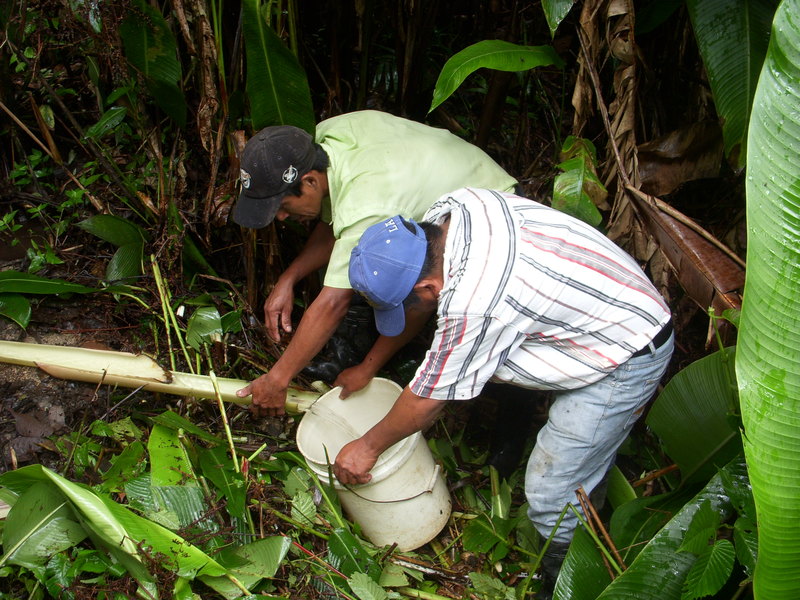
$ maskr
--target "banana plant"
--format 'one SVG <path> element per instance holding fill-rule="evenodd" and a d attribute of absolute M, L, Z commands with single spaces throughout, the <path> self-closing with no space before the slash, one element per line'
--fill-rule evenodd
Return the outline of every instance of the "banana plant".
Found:
<path fill-rule="evenodd" d="M 756 505 L 759 529 L 759 552 L 754 581 L 755 599 L 794 599 L 800 595 L 800 294 L 800 187 L 798 183 L 800 139 L 800 34 L 800 0 L 785 0 L 779 7 L 773 23 L 770 43 L 757 88 L 749 126 L 747 155 L 748 173 L 746 184 L 748 233 L 747 274 L 736 361 L 736 367 L 744 430 L 744 447 Z"/>

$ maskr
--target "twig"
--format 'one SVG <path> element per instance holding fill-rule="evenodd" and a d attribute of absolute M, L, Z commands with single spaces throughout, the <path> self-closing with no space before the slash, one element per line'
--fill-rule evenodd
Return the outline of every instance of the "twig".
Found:
<path fill-rule="evenodd" d="M 0 107 L 17 125 L 21 129 L 52 159 L 59 164 L 67 175 L 86 195 L 94 207 L 101 213 L 109 213 L 108 208 L 101 203 L 80 181 L 72 172 L 61 160 L 56 158 L 48 147 L 21 121 L 17 117 L 1 100 Z"/>
<path fill-rule="evenodd" d="M 651 481 L 678 469 L 679 468 L 677 464 L 673 464 L 669 466 L 650 473 L 634 482 L 632 485 L 634 488 L 642 486 Z"/>
<path fill-rule="evenodd" d="M 589 515 L 590 519 L 598 529 L 608 545 L 619 565 L 623 571 L 627 568 L 614 543 L 607 531 L 591 501 L 581 485 L 576 492 L 577 495 L 585 514 Z"/>
<path fill-rule="evenodd" d="M 289 539 L 294 546 L 307 555 L 312 558 L 321 565 L 335 574 L 342 577 L 342 578 L 347 579 L 347 576 L 325 561 L 321 559 L 318 555 L 311 551 L 306 548 L 294 540 Z"/>

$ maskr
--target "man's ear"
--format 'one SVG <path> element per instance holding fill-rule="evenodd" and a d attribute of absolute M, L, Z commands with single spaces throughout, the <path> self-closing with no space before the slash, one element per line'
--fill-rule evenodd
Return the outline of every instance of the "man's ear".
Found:
<path fill-rule="evenodd" d="M 431 303 L 429 302 L 437 303 L 439 295 L 443 286 L 443 282 L 439 279 L 435 277 L 426 277 L 417 282 L 413 288 L 421 301 Z"/>
<path fill-rule="evenodd" d="M 325 196 L 328 192 L 328 188 L 327 173 L 316 170 L 311 170 L 302 176 L 301 180 L 304 184 L 309 186 L 310 190 L 315 191 L 320 191 Z"/>

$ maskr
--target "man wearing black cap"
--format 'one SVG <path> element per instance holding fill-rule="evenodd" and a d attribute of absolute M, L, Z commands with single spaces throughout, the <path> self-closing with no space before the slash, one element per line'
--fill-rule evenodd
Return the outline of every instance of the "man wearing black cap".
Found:
<path fill-rule="evenodd" d="M 366 484 L 378 456 L 397 441 L 431 424 L 447 401 L 474 399 L 490 379 L 530 390 L 553 390 L 555 398 L 529 459 L 524 481 L 529 517 L 542 537 L 550 536 L 566 503 L 575 502 L 574 491 L 582 486 L 589 494 L 602 483 L 619 448 L 655 391 L 672 355 L 673 339 L 669 308 L 634 260 L 600 232 L 581 221 L 530 200 L 489 190 L 461 189 L 444 196 L 429 209 L 422 225 L 396 216 L 369 228 L 353 251 L 349 272 L 353 289 L 365 297 L 374 310 L 377 327 L 383 335 L 368 356 L 375 370 L 392 354 L 413 324 L 406 320 L 412 313 L 436 313 L 438 330 L 416 374 L 385 418 L 361 437 L 341 448 L 332 470 L 342 484 Z M 548 597 L 577 523 L 576 515 L 567 510 L 542 561 L 546 589 L 536 597 Z"/>
<path fill-rule="evenodd" d="M 305 131 L 286 126 L 266 128 L 250 139 L 241 157 L 241 193 L 233 212 L 233 220 L 244 227 L 261 228 L 276 219 L 294 218 L 305 222 L 320 218 L 302 252 L 281 275 L 265 304 L 265 319 L 268 335 L 277 342 L 282 332 L 290 332 L 295 283 L 319 269 L 327 266 L 322 291 L 307 309 L 289 345 L 271 370 L 238 392 L 240 397 L 253 396 L 252 410 L 258 415 L 282 415 L 289 383 L 324 346 L 346 314 L 353 295 L 347 273 L 350 253 L 363 232 L 371 225 L 395 214 L 419 219 L 436 198 L 450 190 L 470 185 L 511 191 L 517 183 L 483 151 L 448 132 L 376 111 L 360 111 L 328 119 L 318 124 L 314 141 Z M 345 370 L 336 383 L 348 377 Z"/>

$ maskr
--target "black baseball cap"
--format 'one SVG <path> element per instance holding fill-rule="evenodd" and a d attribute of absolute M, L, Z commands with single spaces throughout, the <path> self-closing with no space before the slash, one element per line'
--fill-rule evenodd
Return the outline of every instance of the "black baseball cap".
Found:
<path fill-rule="evenodd" d="M 316 154 L 313 139 L 308 132 L 293 126 L 271 126 L 261 130 L 248 141 L 242 154 L 240 166 L 241 193 L 232 213 L 233 220 L 241 226 L 251 228 L 263 228 L 273 221 L 286 191 L 313 166 Z"/>

